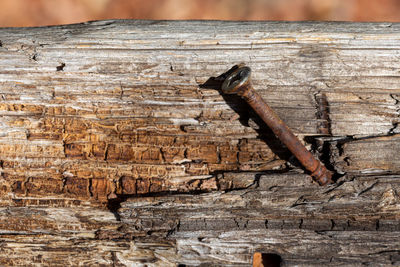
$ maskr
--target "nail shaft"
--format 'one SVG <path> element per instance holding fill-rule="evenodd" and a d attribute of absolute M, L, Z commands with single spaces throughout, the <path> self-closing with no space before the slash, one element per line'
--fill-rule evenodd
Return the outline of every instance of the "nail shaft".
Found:
<path fill-rule="evenodd" d="M 326 167 L 318 160 L 306 148 L 287 126 L 278 116 L 265 102 L 259 94 L 255 91 L 250 82 L 250 77 L 251 71 L 249 67 L 240 67 L 232 72 L 225 80 L 222 86 L 223 92 L 229 94 L 237 94 L 243 98 L 255 111 L 260 117 L 270 128 L 279 139 L 295 156 L 304 167 L 311 172 L 311 176 L 321 185 L 325 185 L 332 182 L 332 172 L 326 169 Z"/>

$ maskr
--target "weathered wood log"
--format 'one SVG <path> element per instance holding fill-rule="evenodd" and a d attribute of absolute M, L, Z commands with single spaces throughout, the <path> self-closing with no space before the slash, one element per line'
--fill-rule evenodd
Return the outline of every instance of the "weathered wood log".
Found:
<path fill-rule="evenodd" d="M 399 134 L 400 98 L 398 50 L 400 46 L 400 24 L 384 23 L 336 23 L 137 21 L 100 21 L 81 24 L 38 28 L 0 28 L 0 168 L 0 265 L 112 265 L 121 266 L 230 265 L 249 266 L 254 252 L 277 254 L 286 265 L 400 265 Z M 239 97 L 222 95 L 219 90 L 220 82 L 214 78 L 241 61 L 253 68 L 253 85 L 302 141 L 337 175 L 336 184 L 323 188 L 317 186 L 267 128 Z"/>

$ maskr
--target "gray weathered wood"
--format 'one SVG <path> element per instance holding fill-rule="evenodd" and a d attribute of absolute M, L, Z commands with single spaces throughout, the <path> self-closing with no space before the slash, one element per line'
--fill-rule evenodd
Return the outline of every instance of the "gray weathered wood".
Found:
<path fill-rule="evenodd" d="M 400 265 L 399 135 L 400 107 L 399 69 L 400 23 L 364 23 L 173 21 L 100 21 L 74 25 L 34 28 L 0 28 L 0 265 L 132 265 L 163 266 L 211 264 L 248 266 L 255 251 L 279 254 L 287 265 Z M 270 132 L 238 97 L 221 95 L 213 78 L 241 61 L 253 68 L 253 85 L 303 142 L 332 169 L 342 176 L 335 185 L 323 189 L 313 183 Z"/>

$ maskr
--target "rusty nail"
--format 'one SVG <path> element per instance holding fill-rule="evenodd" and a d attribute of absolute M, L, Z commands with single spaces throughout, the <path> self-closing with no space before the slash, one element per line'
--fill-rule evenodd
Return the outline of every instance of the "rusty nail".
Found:
<path fill-rule="evenodd" d="M 258 93 L 253 88 L 250 81 L 251 70 L 248 66 L 239 65 L 235 70 L 226 77 L 222 85 L 222 91 L 226 94 L 236 94 L 242 97 L 255 111 L 270 128 L 279 139 L 295 156 L 306 169 L 311 172 L 311 176 L 321 185 L 332 183 L 332 177 L 333 173 L 327 169 L 322 163 L 313 156 L 299 140 L 288 127 L 266 103 Z"/>

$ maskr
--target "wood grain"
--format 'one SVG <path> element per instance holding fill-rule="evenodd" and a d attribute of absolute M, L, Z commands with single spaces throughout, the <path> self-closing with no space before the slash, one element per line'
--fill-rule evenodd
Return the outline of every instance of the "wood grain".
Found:
<path fill-rule="evenodd" d="M 400 24 L 384 23 L 364 23 L 176 21 L 98 21 L 81 24 L 35 28 L 0 28 L 0 243 L 0 265 L 117 265 L 174 266 L 178 264 L 195 265 L 250 265 L 254 251 L 279 254 L 286 265 L 399 265 L 399 152 L 400 88 L 398 84 L 399 70 Z M 222 95 L 219 91 L 220 82 L 217 77 L 241 61 L 252 67 L 254 87 L 313 153 L 338 174 L 336 184 L 326 188 L 319 188 L 243 101 L 234 96 Z"/>

